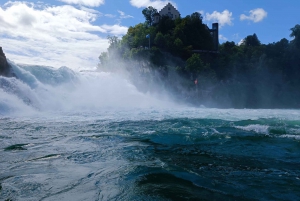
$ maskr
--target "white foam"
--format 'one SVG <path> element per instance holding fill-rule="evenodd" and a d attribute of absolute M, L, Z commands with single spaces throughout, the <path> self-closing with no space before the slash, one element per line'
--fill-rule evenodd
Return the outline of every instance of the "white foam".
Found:
<path fill-rule="evenodd" d="M 5 116 L 10 115 L 16 115 L 20 116 L 21 115 L 25 115 L 34 114 L 35 112 L 35 110 L 31 107 L 26 104 L 17 96 L 16 96 L 13 94 L 6 93 L 3 89 L 0 88 L 0 95 L 1 93 L 0 102 L 0 116 L 3 115 Z"/>
<path fill-rule="evenodd" d="M 222 109 L 198 107 L 198 108 L 175 104 L 166 97 L 158 96 L 148 93 L 142 93 L 132 84 L 126 79 L 115 74 L 101 72 L 75 72 L 65 67 L 58 69 L 40 66 L 21 66 L 11 63 L 15 73 L 17 74 L 18 79 L 12 78 L 3 78 L 13 89 L 5 88 L 0 85 L 1 92 L 0 101 L 0 115 L 20 114 L 21 116 L 25 114 L 32 114 L 28 111 L 35 111 L 40 114 L 39 118 L 43 117 L 52 118 L 60 118 L 61 121 L 64 117 L 82 118 L 112 119 L 127 119 L 140 120 L 153 119 L 158 120 L 168 118 L 191 118 L 218 119 L 230 121 L 238 121 L 248 119 L 254 120 L 261 118 L 279 118 L 285 120 L 300 120 L 300 110 L 272 110 L 234 109 Z M 250 125 L 245 127 L 238 127 L 241 129 L 268 134 L 268 126 L 256 125 Z"/>
<path fill-rule="evenodd" d="M 282 135 L 279 137 L 284 138 L 289 138 L 297 140 L 300 140 L 300 135 L 284 134 L 286 135 Z"/>
<path fill-rule="evenodd" d="M 100 110 L 109 109 L 126 109 L 165 108 L 170 108 L 176 105 L 168 100 L 163 100 L 152 95 L 139 92 L 134 85 L 122 77 L 114 74 L 101 72 L 75 72 L 65 67 L 59 69 L 55 69 L 50 67 L 36 66 L 21 66 L 11 63 L 14 71 L 18 79 L 14 78 L 8 78 L 0 77 L 2 80 L 0 84 L 0 88 L 5 95 L 0 97 L 1 109 L 7 112 L 13 110 L 16 112 L 22 110 L 21 105 L 26 105 L 40 112 L 51 112 L 56 113 L 60 112 L 69 113 L 95 112 Z M 10 96 L 15 96 L 15 101 L 8 100 Z"/>
<path fill-rule="evenodd" d="M 269 134 L 269 126 L 267 125 L 251 124 L 253 125 L 243 126 L 235 126 L 235 128 L 236 128 L 247 131 L 253 131 L 257 133 L 264 134 Z"/>
<path fill-rule="evenodd" d="M 296 128 L 298 129 L 292 128 L 287 131 L 292 134 L 300 135 L 300 129 Z M 300 122 L 299 123 L 300 125 Z"/>

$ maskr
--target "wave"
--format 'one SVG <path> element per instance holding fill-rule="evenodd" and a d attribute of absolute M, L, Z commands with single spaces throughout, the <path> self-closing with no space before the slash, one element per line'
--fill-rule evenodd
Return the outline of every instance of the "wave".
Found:
<path fill-rule="evenodd" d="M 234 127 L 245 131 L 254 131 L 254 132 L 268 135 L 269 133 L 269 127 L 268 125 L 264 125 L 254 124 L 255 125 L 240 126 L 236 126 Z"/>
<path fill-rule="evenodd" d="M 300 135 L 284 134 L 286 135 L 282 135 L 279 137 L 284 138 L 288 138 L 296 140 L 300 140 Z"/>

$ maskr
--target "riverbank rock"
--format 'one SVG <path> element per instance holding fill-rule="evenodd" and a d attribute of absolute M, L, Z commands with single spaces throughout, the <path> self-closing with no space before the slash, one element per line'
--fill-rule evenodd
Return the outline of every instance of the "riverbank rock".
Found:
<path fill-rule="evenodd" d="M 2 47 L 0 47 L 0 76 L 11 77 L 13 76 L 12 70 L 10 65 L 8 63 L 5 55 L 2 49 Z"/>

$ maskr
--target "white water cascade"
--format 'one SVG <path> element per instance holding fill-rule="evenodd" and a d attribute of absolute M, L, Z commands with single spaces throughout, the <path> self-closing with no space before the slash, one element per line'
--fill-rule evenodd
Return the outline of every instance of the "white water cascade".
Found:
<path fill-rule="evenodd" d="M 138 91 L 130 82 L 119 75 L 101 72 L 75 72 L 65 66 L 57 69 L 51 67 L 41 66 L 18 65 L 11 62 L 10 63 L 17 78 L 12 78 L 0 77 L 0 114 L 4 115 L 7 114 L 24 114 L 46 112 L 73 112 L 77 113 L 83 111 L 95 111 L 103 109 L 116 108 L 124 109 L 169 107 L 171 102 L 159 100 L 149 94 L 144 94 Z"/>

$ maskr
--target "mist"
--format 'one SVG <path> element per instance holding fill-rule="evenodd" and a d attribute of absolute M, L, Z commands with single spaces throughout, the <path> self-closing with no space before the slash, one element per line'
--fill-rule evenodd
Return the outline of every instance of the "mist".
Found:
<path fill-rule="evenodd" d="M 164 108 L 169 108 L 177 105 L 166 96 L 160 96 L 151 94 L 151 92 L 141 92 L 128 78 L 128 74 L 119 72 L 106 72 L 90 71 L 76 72 L 66 67 L 62 67 L 58 69 L 44 66 L 20 65 L 8 61 L 16 77 L 0 77 L 0 85 L 1 95 L 0 102 L 1 114 L 8 114 L 25 115 L 49 112 L 54 113 L 58 112 L 71 113 L 90 112 L 110 109 L 121 110 L 131 109 Z"/>

